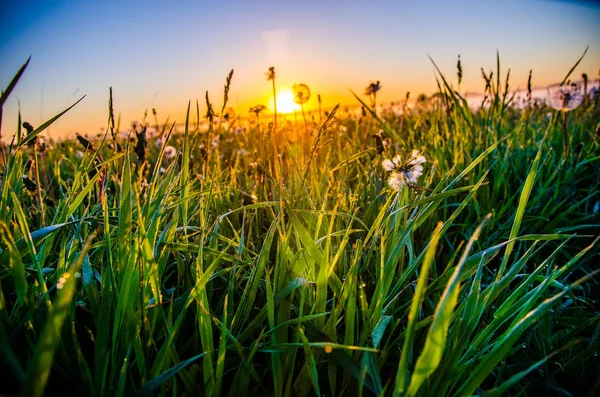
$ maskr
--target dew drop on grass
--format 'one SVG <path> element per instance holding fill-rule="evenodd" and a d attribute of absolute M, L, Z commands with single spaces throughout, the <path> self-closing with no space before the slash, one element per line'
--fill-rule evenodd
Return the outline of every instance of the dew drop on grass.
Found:
<path fill-rule="evenodd" d="M 524 342 L 524 344 L 522 344 L 522 348 L 527 348 L 527 346 Z"/>

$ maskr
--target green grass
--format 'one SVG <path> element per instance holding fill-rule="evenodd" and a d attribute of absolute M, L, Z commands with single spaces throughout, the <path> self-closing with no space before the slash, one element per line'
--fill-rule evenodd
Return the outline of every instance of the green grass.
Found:
<path fill-rule="evenodd" d="M 86 148 L 76 140 L 45 143 L 36 139 L 59 115 L 26 135 L 20 120 L 12 144 L 3 146 L 0 218 L 0 393 L 28 395 L 145 396 L 211 395 L 343 396 L 354 392 L 365 396 L 592 395 L 600 390 L 600 327 L 598 274 L 600 215 L 594 208 L 600 200 L 599 100 L 588 99 L 568 115 L 569 156 L 563 159 L 561 115 L 542 104 L 516 109 L 498 63 L 494 76 L 487 76 L 489 105 L 473 113 L 438 69 L 439 94 L 399 116 L 367 107 L 360 119 L 339 106 L 318 125 L 305 122 L 269 128 L 270 117 L 262 115 L 260 124 L 243 119 L 215 121 L 208 131 L 200 130 L 199 105 L 189 106 L 183 134 L 174 132 L 172 121 L 157 126 L 163 144 L 118 138 L 115 132 L 111 95 L 107 134 Z M 381 161 L 398 153 L 406 159 L 412 149 L 423 149 L 427 162 L 417 187 L 394 192 L 387 185 Z M 372 136 L 381 129 L 392 142 L 381 155 Z M 25 70 L 26 64 L 2 94 L 2 105 Z M 179 150 L 175 160 L 164 157 L 166 144 Z M 25 175 L 37 185 L 29 190 L 21 176 Z M 239 124 L 247 127 L 243 134 L 234 131 Z"/>

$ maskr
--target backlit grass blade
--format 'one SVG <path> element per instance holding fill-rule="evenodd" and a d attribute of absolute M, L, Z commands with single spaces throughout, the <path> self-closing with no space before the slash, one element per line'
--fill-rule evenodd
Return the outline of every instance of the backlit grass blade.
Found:
<path fill-rule="evenodd" d="M 523 187 L 519 200 L 519 203 L 515 213 L 515 216 L 509 237 L 509 242 L 506 248 L 504 256 L 498 272 L 496 278 L 498 280 L 503 276 L 515 243 L 514 239 L 516 238 L 519 232 L 528 201 L 531 194 L 538 170 L 545 139 L 544 137 L 540 144 L 535 158 L 532 164 Z"/>
<path fill-rule="evenodd" d="M 156 377 L 152 379 L 145 384 L 138 390 L 136 395 L 139 397 L 144 397 L 151 396 L 153 392 L 160 388 L 163 384 L 180 371 L 207 354 L 211 353 L 210 351 L 199 354 L 181 362 L 174 366 L 168 369 Z"/>
<path fill-rule="evenodd" d="M 32 360 L 29 365 L 26 377 L 22 385 L 22 391 L 24 395 L 35 397 L 40 397 L 44 395 L 44 390 L 53 364 L 55 351 L 60 340 L 61 330 L 64 322 L 72 306 L 72 299 L 76 291 L 76 284 L 77 280 L 74 274 L 79 271 L 84 258 L 90 248 L 95 237 L 95 232 L 88 238 L 77 258 L 70 264 L 67 272 L 63 276 L 64 282 L 60 282 L 62 288 L 58 290 L 51 309 L 49 315 L 48 319 L 36 344 Z"/>
<path fill-rule="evenodd" d="M 17 302 L 24 305 L 27 301 L 27 294 L 29 286 L 26 279 L 26 274 L 25 267 L 22 260 L 22 254 L 18 249 L 14 241 L 12 234 L 8 228 L 7 225 L 0 221 L 0 239 L 5 247 L 5 249 L 0 256 L 0 266 L 9 268 L 15 284 L 15 290 L 17 297 Z"/>
<path fill-rule="evenodd" d="M 2 92 L 0 96 L 0 109 L 2 108 L 8 97 L 22 76 L 31 60 L 31 56 L 29 56 L 27 60 L 19 69 L 7 86 Z M 1 123 L 1 117 L 0 120 Z M 1 110 L 0 113 L 1 115 Z"/>
<path fill-rule="evenodd" d="M 34 140 L 38 135 L 52 124 L 58 119 L 75 106 L 85 98 L 85 95 L 84 95 L 72 105 L 66 109 L 45 122 L 34 130 L 29 134 L 20 142 L 19 147 L 22 147 L 27 144 Z"/>
<path fill-rule="evenodd" d="M 306 359 L 305 365 L 309 374 L 310 379 L 315 392 L 317 396 L 320 396 L 321 394 L 319 386 L 318 372 L 315 358 L 314 356 L 308 340 L 306 337 L 302 328 L 299 328 L 299 333 L 301 337 Z"/>
<path fill-rule="evenodd" d="M 443 223 L 439 222 L 433 233 L 422 264 L 408 317 L 408 322 L 405 333 L 401 356 L 395 381 L 394 396 L 403 395 L 408 385 L 409 375 L 409 366 L 413 350 L 414 337 L 414 333 L 418 312 L 422 304 L 425 295 L 426 283 L 428 278 L 429 270 L 433 263 Z"/>
<path fill-rule="evenodd" d="M 486 354 L 476 367 L 472 370 L 466 382 L 462 384 L 456 392 L 457 395 L 471 395 L 477 387 L 489 374 L 497 363 L 507 354 L 509 350 L 522 334 L 527 329 L 554 305 L 565 295 L 575 288 L 599 273 L 600 269 L 587 276 L 582 277 L 573 283 L 565 290 L 545 300 L 535 308 L 530 311 L 524 316 L 520 320 L 504 333 L 488 354 Z"/>
<path fill-rule="evenodd" d="M 459 288 L 459 279 L 463 265 L 473 244 L 479 237 L 484 225 L 491 216 L 490 213 L 476 229 L 464 250 L 463 254 L 437 306 L 434 314 L 432 323 L 428 331 L 423 349 L 416 363 L 407 392 L 408 396 L 415 396 L 428 377 L 432 374 L 439 364 L 446 347 L 446 341 L 448 330 L 454 309 L 457 303 Z"/>

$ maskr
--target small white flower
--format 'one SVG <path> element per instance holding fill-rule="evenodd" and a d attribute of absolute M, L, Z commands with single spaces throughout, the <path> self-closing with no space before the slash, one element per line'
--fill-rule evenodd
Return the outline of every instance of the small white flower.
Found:
<path fill-rule="evenodd" d="M 81 159 L 84 157 L 84 153 L 82 151 L 78 150 L 77 150 L 75 154 L 76 158 Z"/>
<path fill-rule="evenodd" d="M 177 152 L 177 150 L 172 146 L 166 146 L 164 150 L 164 158 L 168 160 L 172 159 L 176 156 Z"/>
<path fill-rule="evenodd" d="M 405 186 L 413 186 L 418 182 L 418 178 L 422 176 L 424 171 L 422 164 L 426 162 L 426 159 L 419 150 L 413 149 L 411 155 L 407 162 L 402 163 L 400 155 L 396 155 L 392 160 L 386 159 L 382 161 L 382 165 L 385 171 L 392 172 L 392 173 L 388 179 L 388 185 L 395 190 L 400 190 Z"/>
<path fill-rule="evenodd" d="M 549 87 L 548 92 L 548 97 L 550 105 L 556 110 L 560 110 L 565 112 L 577 108 L 582 102 L 583 98 L 580 87 L 574 83 L 570 85 Z"/>
<path fill-rule="evenodd" d="M 388 179 L 387 183 L 393 190 L 397 190 L 397 191 L 401 190 L 405 185 L 406 187 L 406 182 L 402 174 L 402 173 L 393 172 Z"/>
<path fill-rule="evenodd" d="M 384 170 L 389 172 L 401 167 L 401 157 L 398 153 L 398 155 L 394 156 L 392 160 L 386 159 L 382 160 L 382 165 Z"/>

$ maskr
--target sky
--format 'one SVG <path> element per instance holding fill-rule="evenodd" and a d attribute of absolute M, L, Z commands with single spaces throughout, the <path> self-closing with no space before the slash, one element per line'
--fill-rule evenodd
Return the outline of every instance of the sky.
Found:
<path fill-rule="evenodd" d="M 511 87 L 525 88 L 529 71 L 533 69 L 533 84 L 538 87 L 560 82 L 588 45 L 588 53 L 575 72 L 576 77 L 585 72 L 593 79 L 598 79 L 600 58 L 600 2 L 543 0 L 381 1 L 285 1 L 140 1 L 0 0 L 0 86 L 5 87 L 18 69 L 31 54 L 30 65 L 3 108 L 2 134 L 11 136 L 16 131 L 19 103 L 23 119 L 37 126 L 86 94 L 85 99 L 53 125 L 47 135 L 56 137 L 98 132 L 107 125 L 109 87 L 113 88 L 115 113 L 120 115 L 122 127 L 142 118 L 145 110 L 155 108 L 160 120 L 184 121 L 188 101 L 200 100 L 201 112 L 206 110 L 204 98 L 207 91 L 215 109 L 222 108 L 224 79 L 232 68 L 234 72 L 229 98 L 231 106 L 246 115 L 250 106 L 272 102 L 271 83 L 265 80 L 266 69 L 274 65 L 278 90 L 288 89 L 295 83 L 306 83 L 314 94 L 306 107 L 317 107 L 316 94 L 320 94 L 325 106 L 358 103 L 348 89 L 362 95 L 369 82 L 380 80 L 379 102 L 400 100 L 409 92 L 414 97 L 421 93 L 432 94 L 436 89 L 435 72 L 429 56 L 456 85 L 456 60 L 460 53 L 464 74 L 461 92 L 481 92 L 484 87 L 480 69 L 495 70 L 497 50 L 500 55 L 503 75 L 511 68 Z"/>

